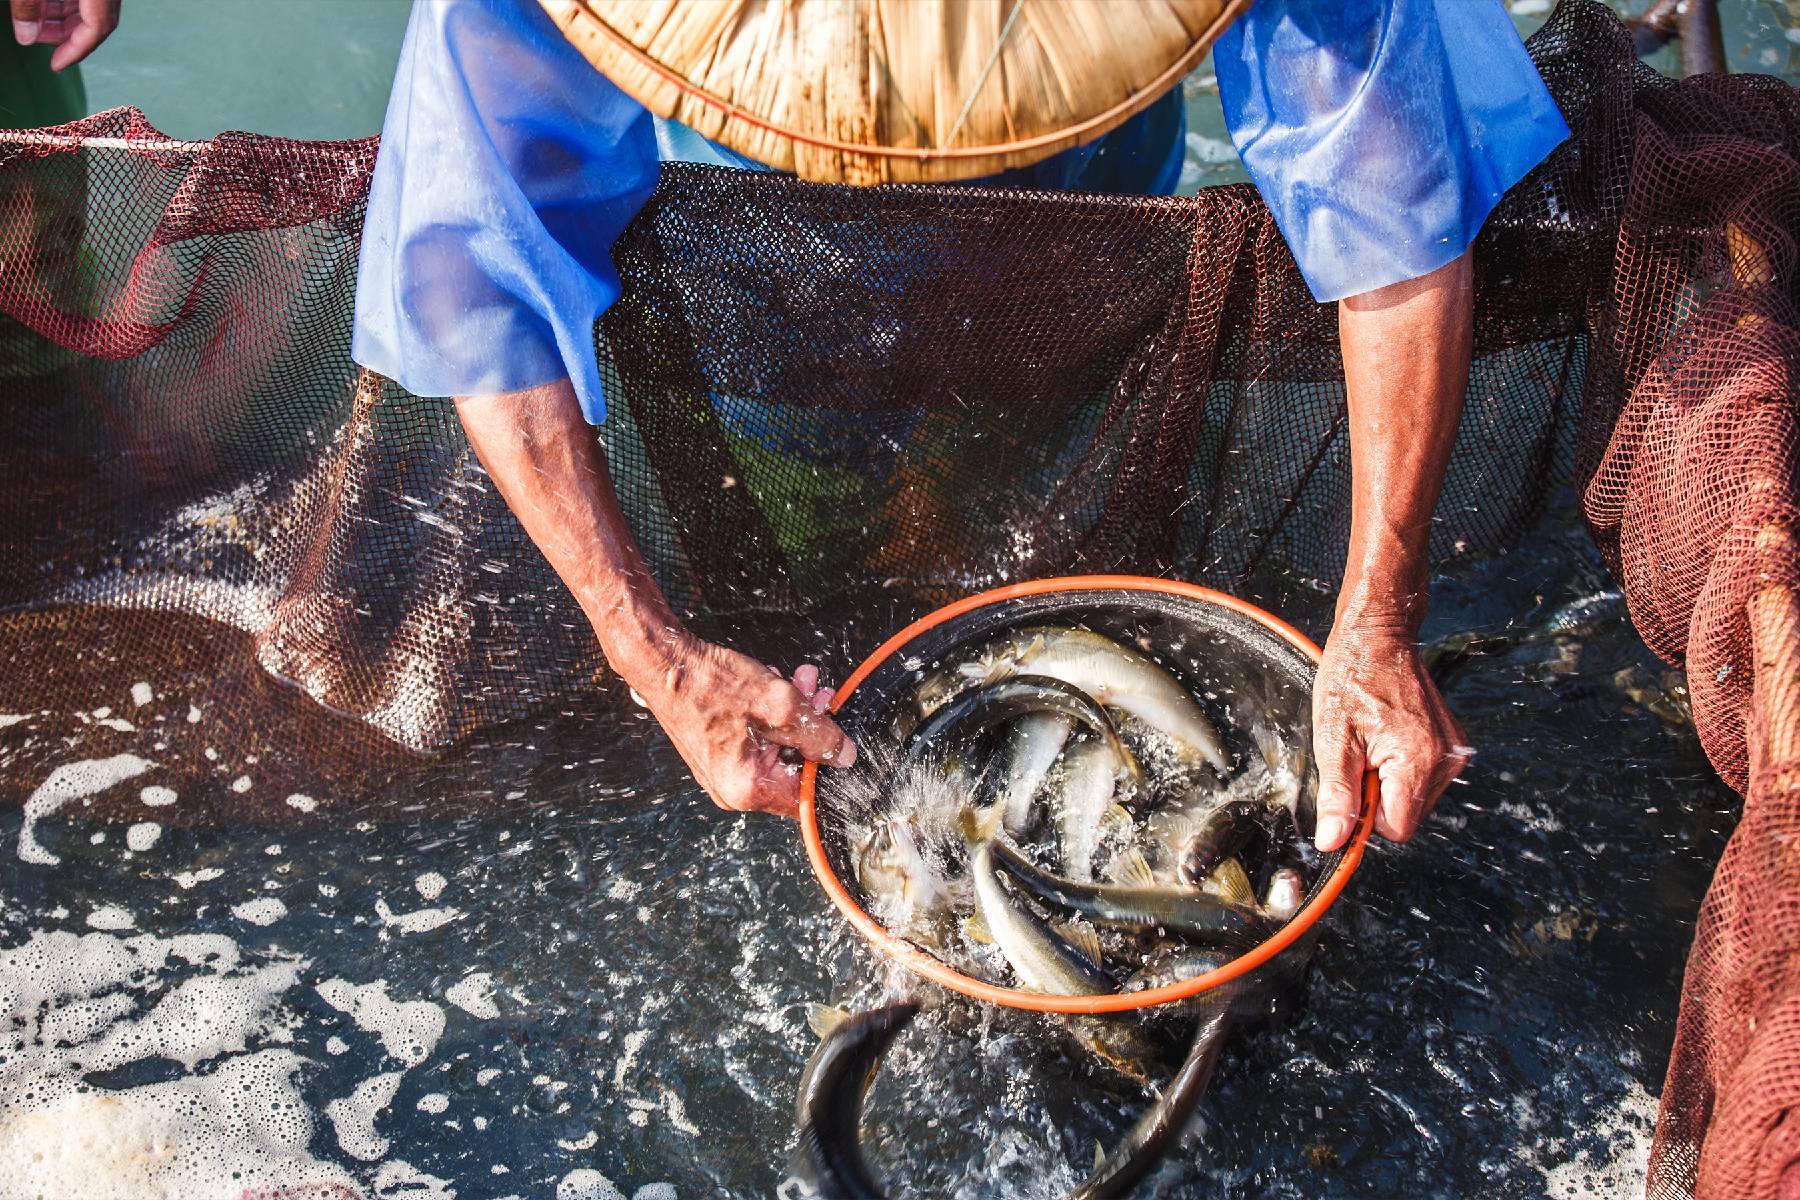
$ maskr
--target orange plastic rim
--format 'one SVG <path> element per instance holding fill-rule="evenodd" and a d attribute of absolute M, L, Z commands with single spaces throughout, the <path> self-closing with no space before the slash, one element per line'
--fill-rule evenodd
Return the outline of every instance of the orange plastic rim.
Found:
<path fill-rule="evenodd" d="M 1266 964 L 1302 937 L 1337 899 L 1358 867 L 1372 830 L 1379 797 L 1378 779 L 1372 771 L 1365 775 L 1361 816 L 1331 875 L 1298 913 L 1273 936 L 1215 970 L 1171 984 L 1139 991 L 1079 997 L 998 986 L 964 974 L 886 929 L 860 906 L 830 865 L 822 841 L 815 802 L 817 764 L 808 762 L 802 770 L 798 819 L 812 870 L 839 911 L 881 954 L 939 985 L 981 1001 L 1032 1011 L 1089 1014 L 1128 1011 L 1186 999 L 1241 977 Z M 1185 597 L 1228 609 L 1258 622 L 1318 663 L 1322 653 L 1316 644 L 1288 623 L 1235 597 L 1196 585 L 1151 577 L 1095 575 L 1027 581 L 976 594 L 932 612 L 889 638 L 853 672 L 835 694 L 833 712 L 885 661 L 920 634 L 965 612 L 1019 597 L 1067 591 L 1120 590 L 1153 591 Z"/>

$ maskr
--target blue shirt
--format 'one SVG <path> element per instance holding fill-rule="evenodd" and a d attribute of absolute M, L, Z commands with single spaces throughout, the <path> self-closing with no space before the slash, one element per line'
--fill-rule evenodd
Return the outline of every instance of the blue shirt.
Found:
<path fill-rule="evenodd" d="M 655 188 L 658 160 L 704 161 L 759 169 L 759 165 L 647 111 L 586 63 L 533 0 L 431 0 L 415 4 L 390 99 L 362 240 L 352 352 L 357 361 L 421 395 L 477 395 L 516 390 L 569 376 L 590 422 L 604 419 L 605 401 L 594 348 L 594 324 L 621 292 L 609 249 Z M 1427 273 L 1462 254 L 1501 195 L 1568 134 L 1499 0 L 1259 0 L 1217 43 L 1213 58 L 1233 139 L 1318 299 L 1330 300 Z M 983 182 L 1002 186 L 1155 193 L 1173 191 L 1184 152 L 1185 121 L 1177 88 L 1103 138 Z"/>

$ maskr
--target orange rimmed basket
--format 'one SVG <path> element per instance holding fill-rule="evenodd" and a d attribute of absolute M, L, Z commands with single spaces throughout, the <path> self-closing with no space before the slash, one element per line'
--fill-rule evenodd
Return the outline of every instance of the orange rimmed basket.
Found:
<path fill-rule="evenodd" d="M 890 637 L 853 672 L 836 693 L 831 710 L 843 721 L 873 678 L 892 690 L 917 676 L 917 668 L 905 665 L 925 650 L 932 665 L 1011 626 L 1057 619 L 1104 628 L 1111 620 L 1114 630 L 1190 622 L 1263 655 L 1272 674 L 1283 676 L 1291 704 L 1304 705 L 1321 652 L 1315 643 L 1279 618 L 1234 597 L 1195 585 L 1150 577 L 1095 575 L 1029 581 L 974 595 L 934 611 Z M 1265 966 L 1299 942 L 1340 895 L 1359 864 L 1373 825 L 1379 793 L 1375 774 L 1366 774 L 1360 818 L 1346 846 L 1328 856 L 1300 911 L 1267 940 L 1212 971 L 1162 987 L 1094 996 L 1051 994 L 997 985 L 968 976 L 886 928 L 863 908 L 834 865 L 820 822 L 816 764 L 803 767 L 799 817 L 808 859 L 823 888 L 843 915 L 880 953 L 930 981 L 979 1001 L 1038 1012 L 1092 1014 L 1127 1012 L 1185 1000 L 1241 978 Z M 863 724 L 885 719 L 887 697 Z"/>

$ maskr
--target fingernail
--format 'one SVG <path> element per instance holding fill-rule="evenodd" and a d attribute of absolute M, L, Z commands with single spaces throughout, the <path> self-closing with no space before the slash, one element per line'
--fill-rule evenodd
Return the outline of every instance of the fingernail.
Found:
<path fill-rule="evenodd" d="M 24 21 L 14 20 L 13 25 L 16 43 L 22 46 L 35 45 L 40 29 L 40 23 L 35 21 Z"/>
<path fill-rule="evenodd" d="M 855 743 L 849 739 L 845 739 L 839 757 L 838 766 L 846 768 L 853 766 L 857 758 L 857 749 Z"/>
<path fill-rule="evenodd" d="M 1315 833 L 1315 844 L 1318 850 L 1325 852 L 1335 848 L 1347 832 L 1348 824 L 1343 818 L 1335 815 L 1326 815 L 1319 818 Z"/>

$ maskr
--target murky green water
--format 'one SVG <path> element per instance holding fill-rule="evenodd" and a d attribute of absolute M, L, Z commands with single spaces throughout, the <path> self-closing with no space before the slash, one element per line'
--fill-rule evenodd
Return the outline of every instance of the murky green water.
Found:
<path fill-rule="evenodd" d="M 912 990 L 858 947 L 812 881 L 791 824 L 723 815 L 703 800 L 647 717 L 619 697 L 598 697 L 495 731 L 438 760 L 311 754 L 331 723 L 260 679 L 241 637 L 197 622 L 143 632 L 115 615 L 86 613 L 47 623 L 7 616 L 0 657 L 0 1001 L 13 1033 L 0 1052 L 0 1195 L 238 1196 L 683 1197 L 784 1195 L 793 1092 L 810 1046 L 806 1004 Z M 1297 1010 L 1234 1039 L 1194 1137 L 1146 1193 L 1185 1197 L 1625 1196 L 1638 1192 L 1692 918 L 1736 809 L 1687 729 L 1658 717 L 1660 669 L 1607 601 L 1582 639 L 1539 640 L 1467 668 L 1448 693 L 1480 754 L 1413 844 L 1376 847 L 1328 924 Z M 921 992 L 937 1005 L 902 1037 L 871 1098 L 869 1145 L 878 1170 L 901 1196 L 1054 1196 L 1077 1179 L 1146 1098 L 1085 1071 L 1040 1022 Z M 279 6 L 142 0 L 88 75 L 95 106 L 134 101 L 170 133 L 198 137 L 231 126 L 304 136 L 347 136 L 377 129 L 403 13 L 399 4 L 288 0 Z M 1467 627 L 1547 627 L 1560 607 L 1611 587 L 1566 506 L 1513 554 L 1439 580 L 1429 636 Z M 1733 5 L 1727 39 L 1740 66 L 1791 52 L 1776 5 Z M 818 652 L 838 678 L 892 627 L 890 614 L 868 613 L 850 640 L 821 639 Z M 1191 141 L 1196 184 L 1227 178 L 1236 166 Z M 1288 598 L 1283 613 L 1318 631 L 1325 601 Z"/>

